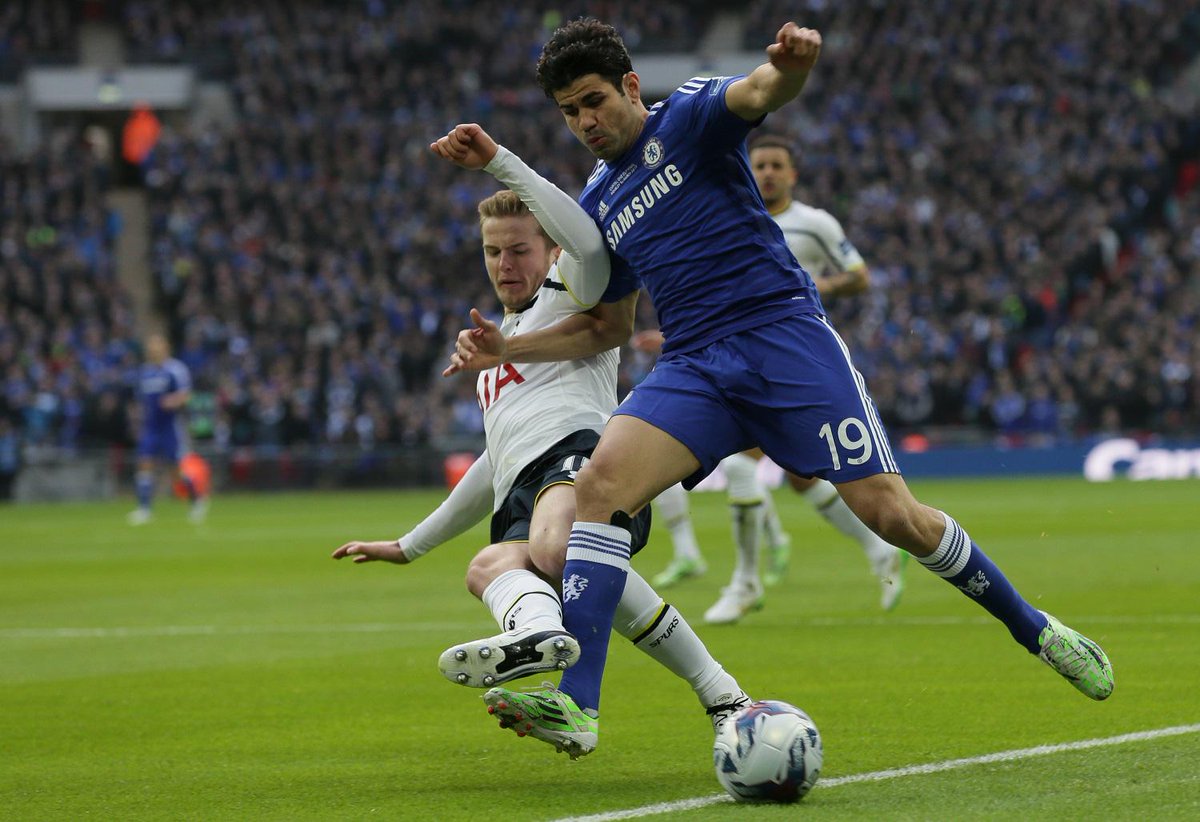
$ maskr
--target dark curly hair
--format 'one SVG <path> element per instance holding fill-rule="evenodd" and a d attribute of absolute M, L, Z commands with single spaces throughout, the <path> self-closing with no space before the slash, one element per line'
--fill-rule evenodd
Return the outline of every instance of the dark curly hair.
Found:
<path fill-rule="evenodd" d="M 589 17 L 572 21 L 558 28 L 544 46 L 536 68 L 537 81 L 547 96 L 552 98 L 555 92 L 568 86 L 580 77 L 589 74 L 597 74 L 614 85 L 621 92 L 623 76 L 632 70 L 630 55 L 615 28 Z"/>

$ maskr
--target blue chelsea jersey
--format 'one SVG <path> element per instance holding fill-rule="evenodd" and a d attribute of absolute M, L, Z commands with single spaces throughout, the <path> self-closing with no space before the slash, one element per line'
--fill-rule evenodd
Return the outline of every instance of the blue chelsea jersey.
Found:
<path fill-rule="evenodd" d="M 666 342 L 664 351 L 680 352 L 697 349 L 725 336 L 795 313 L 824 313 L 812 279 L 794 259 L 779 228 L 765 208 L 750 168 L 744 138 L 757 123 L 747 122 L 729 110 L 725 102 L 725 89 L 739 77 L 688 80 L 667 99 L 653 106 L 638 139 L 625 155 L 612 163 L 598 162 L 579 201 L 599 226 L 612 257 L 612 274 L 605 300 L 616 300 L 644 284 L 652 298 Z"/>
<path fill-rule="evenodd" d="M 162 407 L 161 402 L 164 396 L 182 390 L 190 390 L 191 386 L 190 374 L 186 366 L 178 360 L 169 358 L 160 364 L 146 363 L 141 367 L 139 375 L 139 391 L 144 409 L 143 426 L 144 430 L 158 431 L 174 426 L 179 409 L 166 409 Z"/>

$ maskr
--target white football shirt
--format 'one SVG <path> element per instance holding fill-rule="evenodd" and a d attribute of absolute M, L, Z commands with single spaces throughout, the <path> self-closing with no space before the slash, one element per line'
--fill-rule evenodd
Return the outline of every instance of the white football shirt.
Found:
<path fill-rule="evenodd" d="M 494 511 L 503 503 L 519 473 L 554 444 L 575 431 L 588 429 L 600 432 L 617 405 L 616 389 L 619 349 L 612 349 L 593 356 L 566 362 L 508 363 L 480 373 L 477 382 L 477 399 L 483 412 L 487 448 L 493 471 Z M 568 292 L 555 263 L 532 305 L 519 312 L 507 312 L 500 326 L 505 337 L 544 329 L 581 311 L 581 307 Z"/>
<path fill-rule="evenodd" d="M 835 217 L 824 210 L 793 201 L 782 213 L 772 216 L 783 232 L 787 245 L 803 268 L 814 278 L 847 271 L 866 264 L 861 255 L 846 237 L 843 228 Z"/>

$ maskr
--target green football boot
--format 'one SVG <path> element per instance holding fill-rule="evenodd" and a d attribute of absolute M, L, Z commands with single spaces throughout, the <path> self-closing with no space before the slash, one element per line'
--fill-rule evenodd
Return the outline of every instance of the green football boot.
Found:
<path fill-rule="evenodd" d="M 1114 675 L 1112 666 L 1103 650 L 1094 642 L 1058 621 L 1055 617 L 1042 612 L 1049 622 L 1039 636 L 1040 650 L 1038 656 L 1072 684 L 1076 689 L 1095 700 L 1104 700 L 1110 696 L 1114 688 Z"/>
<path fill-rule="evenodd" d="M 789 536 L 785 535 L 780 541 L 764 546 L 764 552 L 765 566 L 763 574 L 763 582 L 768 587 L 777 586 L 784 578 L 789 568 L 791 541 Z"/>
<path fill-rule="evenodd" d="M 655 576 L 652 581 L 652 585 L 657 589 L 665 589 L 673 586 L 687 579 L 704 575 L 707 566 L 701 558 L 694 558 L 674 557 L 664 570 Z"/>
<path fill-rule="evenodd" d="M 598 719 L 578 707 L 572 697 L 546 682 L 542 688 L 525 691 L 515 691 L 504 688 L 494 688 L 486 692 L 483 698 L 488 707 L 488 713 L 499 718 L 501 728 L 511 728 L 520 738 L 529 735 L 554 746 L 557 751 L 567 753 L 573 760 L 595 751 L 598 740 Z"/>

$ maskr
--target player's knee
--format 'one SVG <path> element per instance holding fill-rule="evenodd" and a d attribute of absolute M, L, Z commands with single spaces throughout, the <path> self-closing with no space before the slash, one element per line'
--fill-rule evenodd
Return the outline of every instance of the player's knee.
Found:
<path fill-rule="evenodd" d="M 577 503 L 580 497 L 586 498 L 596 493 L 603 487 L 607 479 L 605 465 L 590 460 L 578 472 L 575 478 L 574 485 Z"/>
<path fill-rule="evenodd" d="M 578 474 L 575 485 L 577 512 L 591 511 L 598 521 L 607 521 L 612 512 L 622 507 L 622 491 L 628 484 L 627 478 L 623 480 L 620 474 L 611 463 L 603 460 L 591 460 Z M 603 517 L 598 517 L 597 512 L 604 512 Z"/>
<path fill-rule="evenodd" d="M 465 580 L 465 585 L 469 592 L 476 597 L 480 597 L 492 578 L 491 570 L 485 561 L 481 561 L 478 555 L 468 565 Z"/>
<path fill-rule="evenodd" d="M 501 546 L 491 545 L 481 550 L 473 557 L 468 566 L 466 574 L 465 583 L 468 590 L 472 595 L 481 598 L 484 591 L 499 574 L 509 569 L 505 554 Z"/>
<path fill-rule="evenodd" d="M 906 504 L 903 500 L 888 496 L 881 499 L 865 517 L 860 516 L 868 527 L 886 541 L 919 556 L 930 554 L 928 524 L 919 504 Z"/>
<path fill-rule="evenodd" d="M 529 549 L 530 559 L 539 572 L 548 577 L 554 579 L 560 578 L 565 564 L 566 545 L 569 532 L 565 532 L 560 535 L 551 535 L 548 530 L 537 537 L 531 534 Z"/>

